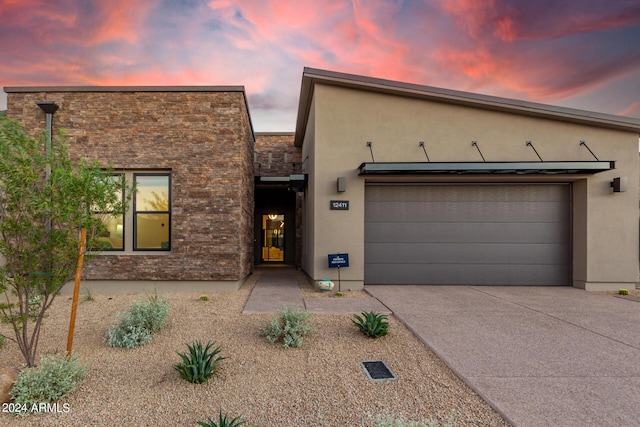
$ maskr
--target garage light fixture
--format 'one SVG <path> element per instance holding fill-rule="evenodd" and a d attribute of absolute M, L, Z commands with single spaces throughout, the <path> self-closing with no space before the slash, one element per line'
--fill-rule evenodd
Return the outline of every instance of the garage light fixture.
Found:
<path fill-rule="evenodd" d="M 627 177 L 618 177 L 613 179 L 610 184 L 613 189 L 613 193 L 618 193 L 625 192 L 627 189 L 628 180 Z"/>

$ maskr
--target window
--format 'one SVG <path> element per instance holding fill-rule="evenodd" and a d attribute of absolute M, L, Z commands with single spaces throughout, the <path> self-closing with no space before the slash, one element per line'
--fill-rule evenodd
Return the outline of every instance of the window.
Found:
<path fill-rule="evenodd" d="M 134 198 L 133 207 L 134 217 L 133 221 L 134 235 L 133 250 L 163 250 L 167 251 L 171 249 L 170 234 L 171 215 L 170 206 L 171 195 L 170 191 L 171 185 L 169 173 L 158 174 L 152 173 L 135 173 L 133 176 L 137 191 Z"/>
<path fill-rule="evenodd" d="M 94 209 L 92 212 L 102 220 L 105 225 L 106 229 L 104 233 L 98 237 L 99 245 L 99 250 L 116 251 L 124 251 L 124 215 L 113 215 L 113 210 L 98 210 Z M 119 181 L 123 179 L 123 174 L 113 174 L 110 178 L 115 181 Z M 124 194 L 122 193 L 118 195 L 121 203 L 124 198 Z"/>
<path fill-rule="evenodd" d="M 130 183 L 135 183 L 136 193 L 133 197 L 126 215 L 113 215 L 109 209 L 93 209 L 94 214 L 102 220 L 107 230 L 98 239 L 98 250 L 111 252 L 118 251 L 128 253 L 139 251 L 171 251 L 171 174 L 167 172 L 123 172 L 112 175 L 113 180 L 125 180 Z M 117 197 L 124 201 L 125 197 L 124 192 Z"/>

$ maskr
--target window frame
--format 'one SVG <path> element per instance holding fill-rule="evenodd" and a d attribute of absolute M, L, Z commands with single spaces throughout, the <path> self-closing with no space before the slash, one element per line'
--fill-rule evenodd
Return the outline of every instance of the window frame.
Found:
<path fill-rule="evenodd" d="M 133 183 L 137 186 L 137 178 L 141 176 L 167 177 L 167 192 L 168 202 L 166 211 L 137 211 L 137 194 L 133 196 L 132 205 L 132 233 L 133 231 L 132 248 L 133 252 L 170 252 L 172 248 L 172 176 L 171 172 L 134 172 L 132 176 Z M 168 218 L 167 222 L 168 244 L 166 248 L 142 248 L 138 247 L 138 214 L 144 215 L 147 214 L 154 214 L 167 215 Z"/>

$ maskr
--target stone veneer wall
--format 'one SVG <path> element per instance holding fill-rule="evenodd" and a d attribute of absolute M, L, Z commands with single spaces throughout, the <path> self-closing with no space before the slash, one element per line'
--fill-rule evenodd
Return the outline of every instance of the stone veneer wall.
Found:
<path fill-rule="evenodd" d="M 39 135 L 45 127 L 45 115 L 34 102 L 44 100 L 56 102 L 60 107 L 53 117 L 54 136 L 61 127 L 65 129 L 71 155 L 76 158 L 96 159 L 115 168 L 139 171 L 150 170 L 169 170 L 172 175 L 172 248 L 170 252 L 146 254 L 110 253 L 101 255 L 86 264 L 82 278 L 89 280 L 183 280 L 196 281 L 241 280 L 251 272 L 253 265 L 253 163 L 254 137 L 243 91 L 143 91 L 110 90 L 91 92 L 56 89 L 45 92 L 11 91 L 8 95 L 8 117 L 20 120 L 32 135 Z"/>
<path fill-rule="evenodd" d="M 257 132 L 253 168 L 255 176 L 286 176 L 296 173 L 301 173 L 301 148 L 294 145 L 294 133 L 285 133 Z"/>

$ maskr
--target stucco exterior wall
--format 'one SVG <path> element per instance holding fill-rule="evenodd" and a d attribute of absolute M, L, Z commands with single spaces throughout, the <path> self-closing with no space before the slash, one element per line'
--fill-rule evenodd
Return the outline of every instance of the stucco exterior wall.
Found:
<path fill-rule="evenodd" d="M 307 208 L 314 212 L 313 231 L 306 234 L 313 239 L 313 253 L 309 252 L 306 269 L 314 280 L 336 275 L 327 268 L 326 254 L 340 251 L 350 253 L 350 267 L 341 272 L 344 288 L 362 286 L 364 274 L 364 188 L 366 180 L 444 182 L 572 182 L 572 224 L 573 284 L 587 289 L 633 287 L 638 279 L 638 137 L 636 133 L 509 113 L 326 85 L 318 83 L 314 89 L 313 109 L 315 113 L 313 124 L 309 123 L 303 146 L 303 156 L 310 155 L 308 164 L 317 166 L 311 172 Z M 482 161 L 481 156 L 471 142 L 476 141 L 486 161 L 539 161 L 532 148 L 525 145 L 530 140 L 544 161 L 594 161 L 587 149 L 579 145 L 583 139 L 601 160 L 614 160 L 617 169 L 592 175 L 558 175 L 431 177 L 366 178 L 358 175 L 357 167 L 363 162 L 373 162 L 372 155 L 365 142 L 371 141 L 374 160 L 380 162 L 420 162 L 428 160 L 418 142 L 423 140 L 430 160 L 436 162 Z M 610 182 L 620 176 L 628 178 L 628 190 L 623 193 L 612 193 Z M 329 211 L 330 200 L 350 200 L 349 211 Z M 346 177 L 346 193 L 336 193 L 336 177 Z"/>
<path fill-rule="evenodd" d="M 253 164 L 254 138 L 243 91 L 95 91 L 95 92 L 59 90 L 44 92 L 8 92 L 8 117 L 20 120 L 31 134 L 38 136 L 45 128 L 45 115 L 35 103 L 43 100 L 54 101 L 59 107 L 53 118 L 54 135 L 63 127 L 66 133 L 71 156 L 77 159 L 82 157 L 110 164 L 117 170 L 136 171 L 170 171 L 172 179 L 172 197 L 171 252 L 110 252 L 102 254 L 84 267 L 83 280 L 169 281 L 227 281 L 240 282 L 250 273 L 253 266 Z"/>
<path fill-rule="evenodd" d="M 302 228 L 303 232 L 302 247 L 302 268 L 311 278 L 316 279 L 315 271 L 316 265 L 315 252 L 316 244 L 315 246 L 316 224 L 315 218 L 316 212 L 315 208 L 316 200 L 316 182 L 315 178 L 316 168 L 315 143 L 316 133 L 315 124 L 316 120 L 315 115 L 315 105 L 312 103 L 309 115 L 307 131 L 304 137 L 304 141 L 302 147 L 302 173 L 307 174 L 309 178 L 307 188 L 303 196 L 303 207 Z"/>

